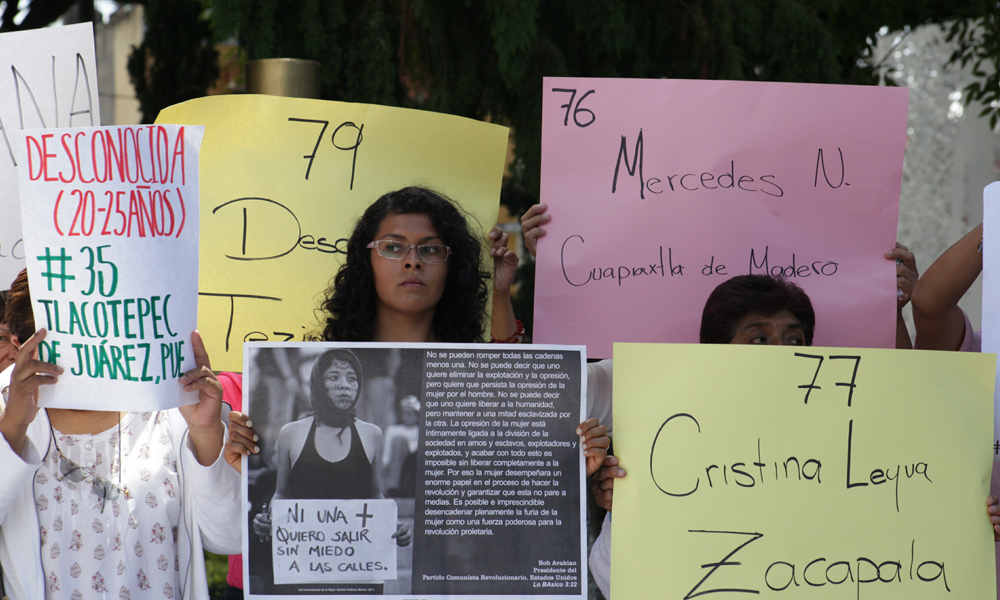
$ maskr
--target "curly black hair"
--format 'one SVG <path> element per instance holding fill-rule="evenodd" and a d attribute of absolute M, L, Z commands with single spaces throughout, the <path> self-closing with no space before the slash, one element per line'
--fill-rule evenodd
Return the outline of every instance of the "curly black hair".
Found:
<path fill-rule="evenodd" d="M 373 341 L 375 334 L 375 324 L 378 301 L 371 261 L 371 253 L 366 246 L 373 240 L 383 220 L 389 215 L 408 214 L 422 214 L 428 217 L 445 245 L 451 248 L 445 289 L 434 313 L 433 330 L 439 342 L 466 343 L 481 341 L 485 327 L 490 273 L 481 268 L 485 245 L 471 232 L 466 216 L 453 202 L 442 195 L 423 187 L 408 187 L 384 195 L 368 207 L 357 223 L 348 241 L 346 260 L 337 273 L 321 305 L 326 317 L 321 341 Z"/>
<path fill-rule="evenodd" d="M 741 319 L 752 313 L 770 316 L 786 310 L 797 318 L 803 329 L 806 346 L 811 346 L 815 327 L 815 314 L 808 295 L 798 286 L 779 277 L 763 274 L 735 276 L 716 287 L 710 295 L 703 310 L 700 332 L 700 343 L 729 344 L 736 333 L 736 328 Z"/>

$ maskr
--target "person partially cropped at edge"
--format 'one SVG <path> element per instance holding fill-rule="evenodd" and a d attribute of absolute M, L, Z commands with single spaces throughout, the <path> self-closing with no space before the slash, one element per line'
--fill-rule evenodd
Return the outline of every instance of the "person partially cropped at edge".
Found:
<path fill-rule="evenodd" d="M 100 597 L 208 599 L 203 550 L 228 553 L 240 550 L 240 496 L 238 475 L 222 458 L 227 429 L 220 418 L 222 390 L 210 367 L 209 359 L 197 330 L 190 335 L 196 367 L 179 379 L 185 391 L 198 391 L 198 403 L 176 409 L 145 413 L 37 408 L 38 387 L 57 384 L 63 368 L 38 360 L 38 346 L 46 337 L 46 329 L 35 331 L 26 274 L 22 270 L 9 293 L 5 319 L 20 345 L 11 375 L 7 402 L 0 419 L 0 553 L 6 593 L 14 600 L 50 600 Z"/>

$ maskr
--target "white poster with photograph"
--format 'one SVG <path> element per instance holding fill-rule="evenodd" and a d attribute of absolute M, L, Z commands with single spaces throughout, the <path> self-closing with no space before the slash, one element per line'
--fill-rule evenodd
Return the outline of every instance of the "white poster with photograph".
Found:
<path fill-rule="evenodd" d="M 587 370 L 583 346 L 455 344 L 315 343 L 247 343 L 244 347 L 243 408 L 259 438 L 260 453 L 244 459 L 244 591 L 249 599 L 269 600 L 327 594 L 352 598 L 374 594 L 397 598 L 585 598 L 587 589 L 584 466 L 576 429 L 585 417 Z"/>
<path fill-rule="evenodd" d="M 169 125 L 37 130 L 18 132 L 16 140 L 25 250 L 35 326 L 49 330 L 39 349 L 40 358 L 65 368 L 56 385 L 40 387 L 39 406 L 80 409 L 138 411 L 162 410 L 197 401 L 195 392 L 184 392 L 178 379 L 195 365 L 190 336 L 196 325 L 198 299 L 199 217 L 198 157 L 203 127 Z"/>
<path fill-rule="evenodd" d="M 0 34 L 0 73 L 4 73 L 4 84 L 0 86 L 0 201 L 0 284 L 0 290 L 8 289 L 15 276 L 25 267 L 25 250 L 22 239 L 17 170 L 18 160 L 14 149 L 16 132 L 27 129 L 97 126 L 101 124 L 93 31 L 92 23 L 79 24 Z"/>
<path fill-rule="evenodd" d="M 994 182 L 984 188 L 983 247 L 982 328 L 982 351 L 1000 354 L 1000 182 Z M 998 385 L 995 389 L 994 414 L 994 442 L 991 450 L 995 461 L 1000 461 L 1000 375 L 998 375 Z"/>

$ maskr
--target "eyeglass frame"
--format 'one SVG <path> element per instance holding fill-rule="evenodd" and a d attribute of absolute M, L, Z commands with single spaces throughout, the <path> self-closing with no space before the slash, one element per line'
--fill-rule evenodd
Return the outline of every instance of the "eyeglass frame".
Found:
<path fill-rule="evenodd" d="M 124 490 L 120 484 L 123 465 L 121 461 L 121 448 L 122 444 L 121 429 L 121 415 L 120 412 L 117 424 L 118 431 L 117 444 L 119 459 L 119 485 L 100 476 L 93 470 L 78 464 L 65 456 L 58 444 L 53 426 L 50 417 L 48 421 L 51 438 L 51 442 L 60 458 L 59 471 L 62 477 L 56 476 L 57 481 L 64 479 L 77 483 L 84 481 L 87 475 L 91 476 L 92 492 L 101 499 L 100 510 L 102 515 L 106 505 L 106 500 L 110 499 L 112 502 L 118 499 Z M 86 475 L 77 480 L 70 477 L 70 473 L 74 473 L 79 470 Z M 117 492 L 109 499 L 110 491 Z M 74 468 L 66 468 L 69 464 Z M 48 417 L 48 409 L 45 410 Z M 97 486 L 100 481 L 101 487 Z"/>
<path fill-rule="evenodd" d="M 392 260 L 403 260 L 409 255 L 411 250 L 416 249 L 416 255 L 418 260 L 425 263 L 434 264 L 446 263 L 452 252 L 451 247 L 443 244 L 420 244 L 414 245 L 396 240 L 388 239 L 381 239 L 370 242 L 366 247 L 370 249 L 375 249 L 381 257 Z M 420 255 L 420 248 L 424 247 L 445 248 L 445 258 L 439 261 L 428 260 Z M 383 254 L 380 245 L 383 243 L 391 243 L 406 246 L 406 251 L 402 256 L 398 257 L 387 256 Z"/>
<path fill-rule="evenodd" d="M 91 491 L 102 500 L 101 511 L 103 513 L 105 501 L 115 501 L 121 496 L 122 488 L 114 482 L 96 474 L 93 470 L 78 464 L 64 455 L 57 446 L 57 453 L 59 457 L 59 472 L 62 477 L 57 476 L 57 480 L 66 479 L 74 483 L 80 483 L 88 480 L 92 486 Z M 79 472 L 79 478 L 74 477 Z"/>

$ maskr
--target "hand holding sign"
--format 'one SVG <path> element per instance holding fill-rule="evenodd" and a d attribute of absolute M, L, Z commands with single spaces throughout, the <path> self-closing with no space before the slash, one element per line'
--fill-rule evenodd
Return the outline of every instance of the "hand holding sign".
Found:
<path fill-rule="evenodd" d="M 0 430 L 15 453 L 19 453 L 23 444 L 28 427 L 35 418 L 38 411 L 38 395 L 37 390 L 40 385 L 54 385 L 64 370 L 60 366 L 39 360 L 38 347 L 46 337 L 47 333 L 46 329 L 40 329 L 20 347 L 11 376 L 6 404 L 0 416 Z"/>
<path fill-rule="evenodd" d="M 195 368 L 188 371 L 179 380 L 187 392 L 198 392 L 198 403 L 179 407 L 181 412 L 188 424 L 191 438 L 198 460 L 204 467 L 213 464 L 218 457 L 223 445 L 222 437 L 224 427 L 219 417 L 223 396 L 222 387 L 212 370 L 209 358 L 199 332 L 194 330 L 191 335 L 192 349 L 195 360 Z"/>

